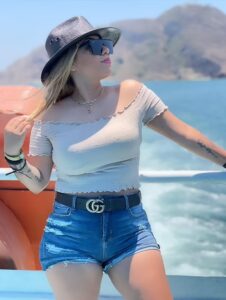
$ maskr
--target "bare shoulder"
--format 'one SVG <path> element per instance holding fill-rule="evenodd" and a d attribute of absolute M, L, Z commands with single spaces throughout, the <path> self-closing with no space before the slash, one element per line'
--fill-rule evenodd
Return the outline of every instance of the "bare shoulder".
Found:
<path fill-rule="evenodd" d="M 143 84 L 143 83 L 138 81 L 134 79 L 126 79 L 121 82 L 122 86 L 128 89 L 134 91 L 138 91 L 136 90 L 140 89 Z"/>
<path fill-rule="evenodd" d="M 144 84 L 134 79 L 127 79 L 123 81 L 122 80 L 121 84 L 123 91 L 129 99 L 133 99 L 137 94 L 143 85 Z"/>

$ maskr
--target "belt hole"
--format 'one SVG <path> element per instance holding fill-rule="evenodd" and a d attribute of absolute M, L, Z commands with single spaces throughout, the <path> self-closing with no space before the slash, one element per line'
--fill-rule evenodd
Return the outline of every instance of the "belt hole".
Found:
<path fill-rule="evenodd" d="M 126 209 L 130 208 L 129 207 L 129 203 L 128 196 L 126 195 L 124 195 L 126 203 Z"/>
<path fill-rule="evenodd" d="M 72 199 L 72 207 L 75 208 L 76 208 L 76 203 L 77 195 L 74 195 Z"/>

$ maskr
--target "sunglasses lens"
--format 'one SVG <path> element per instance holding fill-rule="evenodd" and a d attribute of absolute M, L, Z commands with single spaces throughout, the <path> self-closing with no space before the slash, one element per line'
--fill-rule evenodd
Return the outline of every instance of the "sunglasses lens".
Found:
<path fill-rule="evenodd" d="M 90 44 L 93 54 L 98 55 L 102 55 L 104 48 L 105 47 L 107 47 L 108 48 L 110 53 L 112 54 L 113 52 L 113 42 L 112 40 L 104 39 L 99 39 L 95 40 L 90 40 Z"/>
<path fill-rule="evenodd" d="M 113 54 L 113 42 L 112 40 L 104 39 L 94 39 L 86 41 L 79 46 L 82 47 L 86 50 L 90 51 L 93 55 L 102 55 L 105 46 L 106 47 L 109 49 L 109 53 Z"/>

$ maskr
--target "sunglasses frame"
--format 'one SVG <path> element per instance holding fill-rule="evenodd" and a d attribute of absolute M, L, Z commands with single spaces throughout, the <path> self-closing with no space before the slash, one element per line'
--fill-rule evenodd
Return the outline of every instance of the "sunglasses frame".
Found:
<path fill-rule="evenodd" d="M 86 46 L 86 50 L 88 50 L 94 55 L 102 55 L 102 47 L 105 46 L 109 49 L 109 53 L 112 54 L 113 52 L 113 41 L 109 39 L 104 39 L 100 38 L 102 39 L 91 39 L 87 40 L 81 44 L 80 44 L 79 48 Z"/>

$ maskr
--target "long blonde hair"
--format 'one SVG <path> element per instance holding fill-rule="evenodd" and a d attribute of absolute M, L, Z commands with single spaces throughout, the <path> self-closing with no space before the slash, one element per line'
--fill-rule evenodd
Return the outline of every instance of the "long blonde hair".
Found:
<path fill-rule="evenodd" d="M 29 115 L 27 121 L 33 121 L 37 116 L 46 111 L 52 106 L 56 103 L 64 98 L 73 94 L 76 88 L 74 81 L 70 74 L 71 73 L 71 69 L 78 51 L 79 45 L 76 44 L 75 46 L 71 46 L 54 65 L 49 73 L 47 78 L 44 83 L 44 87 L 40 90 L 44 90 L 44 101 L 33 111 Z"/>

